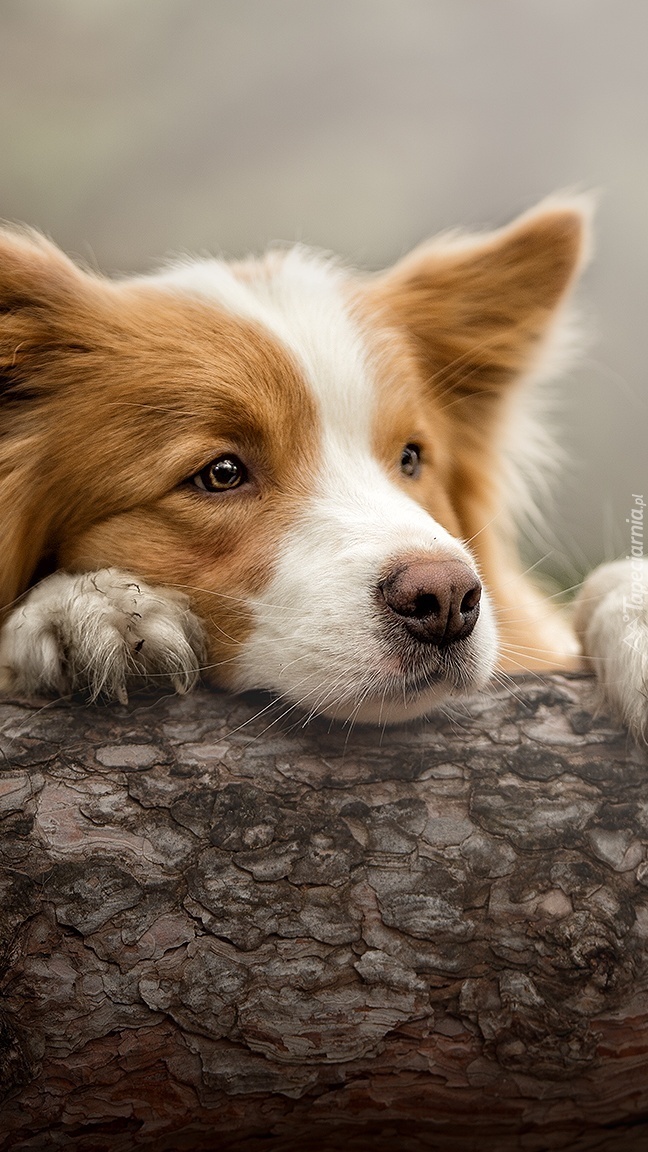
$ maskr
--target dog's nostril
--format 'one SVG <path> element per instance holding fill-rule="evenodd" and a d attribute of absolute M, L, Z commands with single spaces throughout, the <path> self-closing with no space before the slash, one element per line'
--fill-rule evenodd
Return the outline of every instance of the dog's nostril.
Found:
<path fill-rule="evenodd" d="M 416 619 L 421 619 L 438 614 L 441 610 L 438 598 L 433 594 L 424 594 L 416 597 L 412 614 Z"/>
<path fill-rule="evenodd" d="M 477 580 L 475 586 L 468 591 L 464 596 L 461 602 L 460 611 L 463 614 L 472 611 L 479 603 L 481 596 L 481 584 Z"/>

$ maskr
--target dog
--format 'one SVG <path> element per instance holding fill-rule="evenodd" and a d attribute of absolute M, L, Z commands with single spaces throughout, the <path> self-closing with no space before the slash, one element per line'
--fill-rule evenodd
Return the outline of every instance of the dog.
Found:
<path fill-rule="evenodd" d="M 0 233 L 0 506 L 2 519 L 0 681 L 5 690 L 30 694 L 84 692 L 125 702 L 129 689 L 151 682 L 186 692 L 199 676 L 226 690 L 266 689 L 308 714 L 388 724 L 423 715 L 448 696 L 482 688 L 494 673 L 595 667 L 607 702 L 638 737 L 648 726 L 648 624 L 645 563 L 640 556 L 597 570 L 586 583 L 571 618 L 535 586 L 517 554 L 517 521 L 528 506 L 534 471 L 547 469 L 551 455 L 529 399 L 537 383 L 560 369 L 570 325 L 570 292 L 587 256 L 590 212 L 586 198 L 564 197 L 545 201 L 504 228 L 484 234 L 446 234 L 424 244 L 382 274 L 362 275 L 301 246 L 240 262 L 183 258 L 150 275 L 111 280 L 78 267 L 42 235 L 10 226 Z"/>

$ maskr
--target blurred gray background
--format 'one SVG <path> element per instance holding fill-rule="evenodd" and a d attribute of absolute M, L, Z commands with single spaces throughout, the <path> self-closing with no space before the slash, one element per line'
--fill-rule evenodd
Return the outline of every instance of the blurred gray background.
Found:
<path fill-rule="evenodd" d="M 644 0 L 285 0 L 0 0 L 0 216 L 39 226 L 69 252 L 108 271 L 144 270 L 169 252 L 190 250 L 242 255 L 278 240 L 299 240 L 333 250 L 369 269 L 388 264 L 425 236 L 452 225 L 500 224 L 553 190 L 568 187 L 600 189 L 596 258 L 581 295 L 591 337 L 586 354 L 562 384 L 561 436 L 569 467 L 558 488 L 545 566 L 567 583 L 600 558 L 625 553 L 630 535 L 626 520 L 636 492 L 648 496 L 648 223 L 648 6 Z"/>

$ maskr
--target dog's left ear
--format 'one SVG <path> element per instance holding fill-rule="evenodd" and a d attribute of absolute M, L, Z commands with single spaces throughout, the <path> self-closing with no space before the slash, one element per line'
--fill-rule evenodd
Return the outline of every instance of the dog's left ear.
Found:
<path fill-rule="evenodd" d="M 475 236 L 442 236 L 420 247 L 375 280 L 369 289 L 388 321 L 409 332 L 424 373 L 437 394 L 455 405 L 457 419 L 465 415 L 475 421 L 475 407 L 484 418 L 513 381 L 538 368 L 568 293 L 587 256 L 592 202 L 587 196 L 547 200 L 509 226 L 493 233 Z"/>

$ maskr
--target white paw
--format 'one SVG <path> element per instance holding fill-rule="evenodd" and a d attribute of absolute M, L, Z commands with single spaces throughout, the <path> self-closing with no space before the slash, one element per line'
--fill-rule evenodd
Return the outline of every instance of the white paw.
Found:
<path fill-rule="evenodd" d="M 648 559 L 620 561 L 604 565 L 594 571 L 585 582 L 576 601 L 575 627 L 585 653 L 595 670 L 606 702 L 639 740 L 648 741 Z"/>
<path fill-rule="evenodd" d="M 0 634 L 0 687 L 28 694 L 55 692 L 62 695 L 77 690 L 87 691 L 93 699 L 100 697 L 127 702 L 127 685 L 172 685 L 177 692 L 187 692 L 195 682 L 205 653 L 202 626 L 190 610 L 187 596 L 167 589 L 154 589 L 119 569 L 110 568 L 77 576 L 58 571 L 31 590 L 6 621 Z"/>

